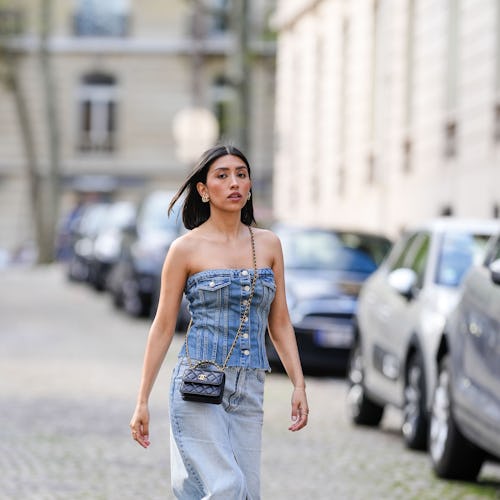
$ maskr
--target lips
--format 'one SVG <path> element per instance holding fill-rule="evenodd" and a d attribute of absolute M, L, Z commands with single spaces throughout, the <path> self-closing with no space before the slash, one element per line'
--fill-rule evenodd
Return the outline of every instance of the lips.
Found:
<path fill-rule="evenodd" d="M 243 196 L 239 193 L 234 193 L 227 197 L 230 199 L 241 199 L 242 197 Z"/>

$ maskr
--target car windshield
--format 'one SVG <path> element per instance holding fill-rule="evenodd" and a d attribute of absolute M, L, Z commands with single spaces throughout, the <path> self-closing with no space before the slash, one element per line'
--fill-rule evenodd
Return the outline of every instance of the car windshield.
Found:
<path fill-rule="evenodd" d="M 150 197 L 143 205 L 140 218 L 142 226 L 146 231 L 177 231 L 180 227 L 181 221 L 179 215 L 178 205 L 174 206 L 172 213 L 168 217 L 168 207 L 171 199 L 166 195 L 162 193 Z"/>
<path fill-rule="evenodd" d="M 485 234 L 473 234 L 466 232 L 450 232 L 443 235 L 436 269 L 435 282 L 440 285 L 455 287 L 459 286 L 464 276 L 471 265 L 479 264 L 484 254 L 485 248 L 490 236 Z"/>
<path fill-rule="evenodd" d="M 306 230 L 302 231 L 285 231 L 279 235 L 282 242 L 285 264 L 286 268 L 301 269 L 345 271 L 367 273 L 373 272 L 386 254 L 390 247 L 390 242 L 384 238 L 374 237 L 351 232 L 338 232 L 318 230 Z"/>

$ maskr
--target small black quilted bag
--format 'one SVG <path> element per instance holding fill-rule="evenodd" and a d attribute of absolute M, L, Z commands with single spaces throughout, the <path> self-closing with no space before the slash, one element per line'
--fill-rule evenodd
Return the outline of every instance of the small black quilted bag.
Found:
<path fill-rule="evenodd" d="M 248 316 L 252 299 L 254 294 L 257 277 L 257 270 L 254 238 L 252 230 L 249 226 L 251 240 L 254 272 L 251 287 L 251 292 L 244 311 L 242 314 L 240 324 L 232 345 L 222 366 L 212 361 L 200 361 L 193 366 L 189 355 L 187 338 L 190 328 L 189 326 L 185 339 L 186 355 L 190 366 L 186 370 L 183 375 L 180 391 L 184 400 L 205 403 L 219 404 L 222 402 L 225 382 L 225 375 L 224 371 L 235 347 L 238 338 Z"/>

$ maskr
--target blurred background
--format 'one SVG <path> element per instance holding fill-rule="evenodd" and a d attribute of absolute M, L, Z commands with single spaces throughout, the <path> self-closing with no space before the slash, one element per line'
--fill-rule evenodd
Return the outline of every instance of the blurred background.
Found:
<path fill-rule="evenodd" d="M 2 262 L 32 260 L 46 262 L 65 253 L 65 248 L 51 248 L 74 209 L 89 200 L 138 200 L 149 190 L 177 188 L 201 151 L 218 140 L 232 142 L 247 152 L 253 167 L 258 220 L 265 226 L 273 220 L 375 231 L 394 237 L 405 226 L 439 215 L 498 217 L 500 212 L 499 152 L 500 148 L 500 8 L 495 0 L 477 2 L 404 0 L 343 1 L 273 0 L 173 0 L 164 5 L 151 0 L 0 0 L 1 70 L 0 104 L 0 247 Z"/>
<path fill-rule="evenodd" d="M 262 220 L 270 218 L 273 147 L 274 90 L 276 43 L 269 21 L 276 3 L 268 0 L 230 2 L 223 0 L 200 1 L 176 0 L 168 2 L 119 0 L 103 2 L 96 0 L 2 0 L 0 4 L 1 66 L 0 108 L 0 245 L 4 259 L 50 261 L 54 256 L 52 246 L 71 211 L 87 201 L 137 200 L 153 188 L 177 188 L 201 152 L 220 139 L 237 145 L 251 158 L 260 216 Z"/>
<path fill-rule="evenodd" d="M 167 218 L 169 202 L 204 150 L 220 141 L 236 145 L 251 163 L 255 213 L 259 227 L 271 227 L 281 237 L 285 260 L 288 304 L 310 393 L 312 423 L 297 441 L 283 438 L 284 420 L 288 421 L 288 384 L 271 342 L 266 346 L 274 372 L 267 383 L 263 489 L 266 498 L 288 498 L 300 491 L 308 498 L 331 499 L 331 483 L 340 498 L 497 498 L 500 485 L 500 163 L 500 0 L 0 0 L 0 362 L 6 374 L 0 381 L 0 394 L 10 411 L 0 414 L 6 448 L 0 494 L 8 498 L 165 498 L 168 485 L 168 456 L 163 446 L 151 455 L 138 456 L 127 427 L 140 374 L 145 337 L 158 300 L 162 264 L 171 242 L 185 231 L 176 210 Z M 163 439 L 168 440 L 166 378 L 151 402 Z M 184 299 L 176 328 L 182 334 L 190 319 Z M 430 474 L 428 443 L 435 476 L 479 482 L 444 484 Z M 173 362 L 183 336 L 176 335 L 166 363 Z M 461 390 L 462 416 L 450 403 Z"/>

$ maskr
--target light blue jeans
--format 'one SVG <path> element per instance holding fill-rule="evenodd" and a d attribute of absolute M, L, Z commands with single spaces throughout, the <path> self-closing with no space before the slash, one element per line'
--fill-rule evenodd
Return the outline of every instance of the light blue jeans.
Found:
<path fill-rule="evenodd" d="M 184 401 L 179 390 L 184 370 L 188 367 L 186 359 L 182 357 L 174 368 L 170 392 L 171 472 L 172 487 L 175 497 L 180 500 L 260 500 L 260 477 L 261 439 L 263 419 L 263 399 L 265 375 L 265 370 L 234 367 L 225 368 L 226 378 L 223 402 L 219 405 Z"/>

